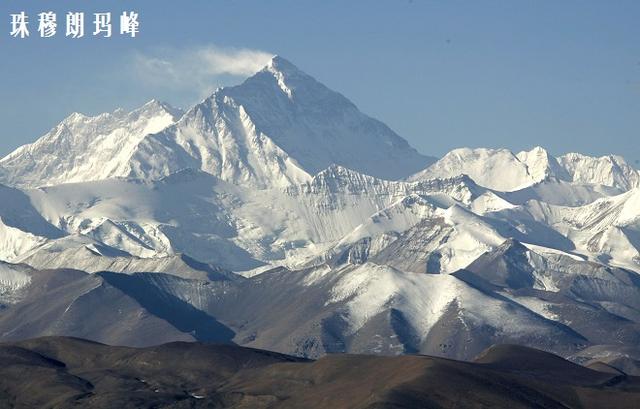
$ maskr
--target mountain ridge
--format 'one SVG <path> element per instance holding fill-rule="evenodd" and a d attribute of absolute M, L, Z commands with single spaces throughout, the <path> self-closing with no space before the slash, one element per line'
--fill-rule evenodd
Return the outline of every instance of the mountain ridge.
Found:
<path fill-rule="evenodd" d="M 273 407 L 323 409 L 339 407 L 377 408 L 484 405 L 491 407 L 529 408 L 535 406 L 554 408 L 567 407 L 596 408 L 606 406 L 633 408 L 640 395 L 639 379 L 621 372 L 600 371 L 582 367 L 547 353 L 514 345 L 500 345 L 487 350 L 474 362 L 461 362 L 429 356 L 380 357 L 367 355 L 332 355 L 313 361 L 267 351 L 227 345 L 177 342 L 145 348 L 125 348 L 106 345 L 75 338 L 47 337 L 0 345 L 0 355 L 4 364 L 0 370 L 0 387 L 5 392 L 0 398 L 0 405 L 74 407 L 81 406 L 99 408 L 113 407 L 114 403 L 123 407 L 146 405 L 231 408 L 236 407 L 269 408 Z M 29 366 L 28 374 L 22 369 Z"/>
<path fill-rule="evenodd" d="M 307 181 L 312 175 L 335 163 L 379 177 L 399 179 L 419 170 L 433 160 L 419 154 L 403 139 L 382 123 L 361 113 L 356 106 L 339 93 L 330 90 L 283 58 L 276 55 L 263 69 L 239 85 L 219 89 L 205 100 L 183 113 L 155 100 L 128 114 L 120 110 L 91 118 L 78 114 L 72 114 L 49 133 L 33 144 L 22 147 L 0 160 L 1 176 L 5 182 L 24 187 L 96 180 L 112 177 L 136 177 L 156 180 L 185 168 L 201 169 L 226 181 L 262 188 L 274 186 L 282 187 Z M 69 153 L 66 159 L 52 158 L 51 153 L 62 148 Z M 109 162 L 108 168 L 97 171 L 92 164 Z M 122 129 L 117 127 L 126 118 L 131 125 Z M 124 145 L 114 152 L 113 146 Z M 36 163 L 47 162 L 46 168 Z"/>

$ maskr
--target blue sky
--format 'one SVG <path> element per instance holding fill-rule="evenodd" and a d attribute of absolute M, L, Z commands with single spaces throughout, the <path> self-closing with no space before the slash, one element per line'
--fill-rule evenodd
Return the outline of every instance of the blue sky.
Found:
<path fill-rule="evenodd" d="M 35 139 L 73 111 L 93 114 L 121 107 L 132 109 L 155 97 L 184 108 L 196 102 L 217 86 L 238 83 L 265 55 L 280 54 L 328 86 L 346 95 L 365 112 L 387 123 L 422 153 L 438 156 L 457 146 L 507 147 L 516 150 L 542 145 L 557 155 L 571 150 L 591 154 L 623 153 L 632 163 L 640 159 L 640 1 L 609 1 L 454 1 L 389 0 L 371 1 L 291 1 L 191 0 L 83 1 L 5 0 L 0 3 L 0 130 L 0 155 Z M 9 35 L 9 13 L 25 11 L 32 15 L 44 10 L 93 12 L 106 11 L 120 12 L 126 9 L 140 12 L 141 32 L 137 38 L 86 39 L 12 39 Z"/>

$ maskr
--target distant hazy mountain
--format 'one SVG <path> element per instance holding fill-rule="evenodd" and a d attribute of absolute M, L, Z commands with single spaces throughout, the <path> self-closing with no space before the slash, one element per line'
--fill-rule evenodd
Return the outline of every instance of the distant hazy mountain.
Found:
<path fill-rule="evenodd" d="M 505 149 L 454 149 L 437 162 L 409 178 L 409 180 L 425 180 L 436 178 L 450 177 L 465 174 L 469 176 L 479 184 L 488 188 L 507 192 L 519 190 L 550 179 L 555 180 L 605 186 L 626 190 L 640 186 L 640 172 L 629 165 L 620 156 L 607 156 L 598 158 L 572 153 L 556 158 L 540 147 L 536 147 L 529 151 L 525 151 L 515 154 Z"/>

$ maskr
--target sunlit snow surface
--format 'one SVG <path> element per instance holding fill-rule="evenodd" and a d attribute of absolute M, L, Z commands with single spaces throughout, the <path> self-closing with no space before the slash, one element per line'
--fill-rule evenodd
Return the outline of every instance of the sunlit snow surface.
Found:
<path fill-rule="evenodd" d="M 11 303 L 16 302 L 19 298 L 21 290 L 25 287 L 28 286 L 31 280 L 26 268 L 24 268 L 0 262 L 0 302 L 4 302 Z"/>

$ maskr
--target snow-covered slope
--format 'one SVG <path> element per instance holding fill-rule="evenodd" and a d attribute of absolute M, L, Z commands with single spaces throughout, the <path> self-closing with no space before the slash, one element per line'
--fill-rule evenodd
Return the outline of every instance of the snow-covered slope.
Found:
<path fill-rule="evenodd" d="M 392 266 L 403 271 L 408 271 L 417 273 L 448 274 L 465 267 L 474 260 L 485 252 L 493 249 L 504 241 L 504 237 L 486 220 L 460 205 L 456 204 L 446 209 L 440 209 L 435 212 L 435 217 L 425 218 L 414 226 L 398 235 L 397 239 L 390 243 L 375 254 L 371 260 L 379 264 Z"/>
<path fill-rule="evenodd" d="M 58 234 L 36 235 L 28 228 L 14 230 L 5 241 L 5 260 L 20 260 L 51 240 L 63 243 L 74 237 L 84 237 L 89 240 L 61 248 L 78 248 L 94 242 L 136 257 L 165 257 L 184 253 L 196 259 L 232 270 L 253 274 L 277 264 L 295 268 L 341 257 L 355 257 L 355 252 L 367 250 L 369 257 L 381 251 L 385 258 L 376 261 L 417 271 L 451 272 L 464 267 L 476 257 L 510 237 L 530 243 L 564 251 L 573 250 L 593 259 L 605 257 L 612 263 L 633 268 L 636 258 L 638 230 L 635 224 L 634 191 L 610 198 L 605 196 L 609 190 L 550 179 L 520 191 L 506 194 L 481 188 L 466 176 L 408 183 L 381 180 L 338 166 L 332 166 L 304 183 L 281 189 L 257 189 L 224 182 L 204 172 L 182 171 L 160 181 L 112 180 L 72 184 L 29 190 L 21 193 L 42 224 Z M 594 203 L 576 207 L 551 205 L 545 202 L 575 204 Z M 600 217 L 606 218 L 599 225 L 589 221 Z"/>
<path fill-rule="evenodd" d="M 530 172 L 528 164 L 522 161 L 511 152 L 505 149 L 473 149 L 463 148 L 451 151 L 441 159 L 426 169 L 410 177 L 411 181 L 439 178 L 446 178 L 465 174 L 482 186 L 501 191 L 512 191 L 524 188 L 540 180 L 536 178 L 546 175 L 545 167 L 535 163 L 533 154 L 526 158 L 533 167 L 534 173 Z"/>
<path fill-rule="evenodd" d="M 334 344 L 325 342 L 332 338 L 327 337 L 321 346 L 335 352 L 341 352 L 340 345 L 348 351 L 359 352 L 369 351 L 388 354 L 398 354 L 410 351 L 454 357 L 467 357 L 473 355 L 482 345 L 499 342 L 536 343 L 541 347 L 550 350 L 574 349 L 566 343 L 570 339 L 577 344 L 584 341 L 569 329 L 555 324 L 519 305 L 489 292 L 484 292 L 451 275 L 406 273 L 391 267 L 368 262 L 357 266 L 348 266 L 329 273 L 313 271 L 305 277 L 304 284 L 308 289 L 327 288 L 324 309 L 336 311 L 333 315 L 325 319 L 324 325 L 335 331 L 333 335 L 341 341 Z M 478 328 L 485 328 L 484 334 L 478 333 Z M 466 333 L 453 335 L 449 332 Z"/>
<path fill-rule="evenodd" d="M 11 264 L 0 261 L 0 309 L 3 303 L 15 303 L 19 301 L 25 287 L 29 285 L 31 281 L 30 273 L 31 269 L 25 265 L 19 265 Z"/>
<path fill-rule="evenodd" d="M 129 160 L 140 142 L 146 135 L 160 131 L 174 122 L 181 116 L 181 112 L 163 103 L 153 100 L 140 108 L 129 113 L 119 109 L 112 113 L 107 113 L 94 117 L 89 117 L 76 112 L 72 114 L 48 133 L 33 143 L 22 147 L 0 160 L 0 167 L 3 171 L 0 175 L 5 183 L 18 186 L 38 186 L 80 181 L 99 180 L 111 177 L 124 176 L 130 173 Z"/>
<path fill-rule="evenodd" d="M 619 188 L 626 190 L 636 187 L 640 187 L 640 172 L 628 164 L 621 156 L 611 155 L 596 158 L 576 153 L 569 153 L 558 158 L 559 163 L 564 167 L 571 176 L 573 181 L 586 183 L 597 184 Z"/>
<path fill-rule="evenodd" d="M 218 89 L 213 95 L 187 112 L 177 124 L 158 134 L 145 139 L 132 159 L 132 175 L 157 178 L 186 167 L 198 168 L 229 182 L 261 188 L 286 186 L 308 181 L 312 175 L 333 164 L 341 165 L 370 175 L 391 179 L 405 177 L 430 163 L 431 159 L 420 155 L 401 138 L 382 123 L 364 115 L 345 97 L 327 88 L 283 58 L 275 56 L 265 68 L 238 86 Z"/>
<path fill-rule="evenodd" d="M 523 151 L 517 154 L 505 149 L 473 149 L 465 148 L 453 150 L 431 166 L 409 178 L 413 181 L 434 178 L 445 178 L 465 174 L 471 177 L 479 185 L 496 190 L 506 192 L 521 190 L 544 181 L 551 180 L 605 187 L 622 190 L 627 190 L 640 186 L 640 172 L 627 164 L 622 157 L 612 155 L 596 158 L 574 153 L 570 153 L 556 158 L 539 146 L 527 151 Z"/>
<path fill-rule="evenodd" d="M 433 160 L 419 154 L 403 139 L 384 124 L 363 114 L 344 96 L 329 89 L 281 57 L 274 57 L 265 68 L 240 86 L 222 90 L 220 94 L 227 96 L 244 108 L 257 129 L 269 137 L 308 172 L 314 175 L 334 163 L 365 174 L 387 179 L 400 179 L 428 165 Z"/>
<path fill-rule="evenodd" d="M 30 198 L 20 190 L 0 185 L 0 260 L 11 261 L 48 241 L 62 237 L 66 234 L 49 223 L 31 203 Z"/>
<path fill-rule="evenodd" d="M 184 278 L 208 280 L 228 279 L 235 276 L 234 274 L 211 265 L 199 262 L 185 255 L 175 255 L 162 257 L 142 258 L 134 256 L 103 245 L 99 243 L 87 241 L 83 243 L 78 240 L 74 243 L 67 242 L 65 246 L 57 242 L 48 243 L 16 261 L 20 262 L 39 269 L 57 269 L 72 268 L 91 273 L 106 271 L 131 274 L 143 272 L 150 273 L 164 273 Z"/>
<path fill-rule="evenodd" d="M 517 154 L 516 157 L 527 166 L 527 171 L 534 181 L 541 181 L 551 177 L 561 180 L 570 180 L 570 176 L 566 169 L 562 167 L 556 158 L 551 155 L 543 147 L 535 147 L 529 151 L 523 151 Z"/>
<path fill-rule="evenodd" d="M 579 206 L 588 204 L 604 197 L 613 196 L 623 193 L 624 189 L 604 185 L 575 182 L 570 182 L 553 177 L 549 177 L 542 181 L 520 190 L 512 192 L 507 192 L 502 195 L 505 199 L 514 204 L 523 204 L 530 200 L 536 200 L 554 205 L 569 206 Z"/>

